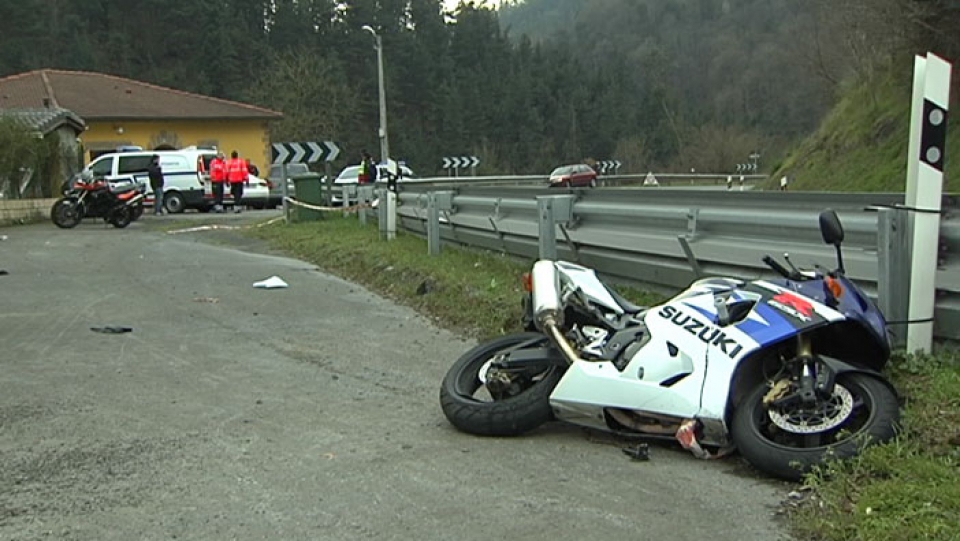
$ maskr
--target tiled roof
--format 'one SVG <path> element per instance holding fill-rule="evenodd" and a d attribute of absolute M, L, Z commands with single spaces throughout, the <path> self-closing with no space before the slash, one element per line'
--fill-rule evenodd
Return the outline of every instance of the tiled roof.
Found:
<path fill-rule="evenodd" d="M 0 118 L 12 118 L 28 128 L 45 135 L 57 129 L 65 124 L 72 126 L 78 134 L 84 130 L 85 124 L 83 120 L 75 114 L 67 109 L 57 108 L 53 109 L 28 109 L 0 110 Z"/>
<path fill-rule="evenodd" d="M 64 108 L 72 111 L 89 122 L 93 120 L 172 120 L 195 119 L 280 119 L 281 113 L 252 105 L 190 93 L 111 75 L 96 73 L 45 69 L 0 78 L 0 109 L 25 109 Z"/>

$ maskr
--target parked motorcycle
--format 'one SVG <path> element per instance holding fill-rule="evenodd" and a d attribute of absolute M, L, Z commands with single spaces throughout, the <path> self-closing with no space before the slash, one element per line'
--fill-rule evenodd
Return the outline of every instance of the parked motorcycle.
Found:
<path fill-rule="evenodd" d="M 700 458 L 718 458 L 736 449 L 759 470 L 794 481 L 826 458 L 855 456 L 865 445 L 893 438 L 900 417 L 896 391 L 880 372 L 891 353 L 883 314 L 855 283 L 845 276 L 841 248 L 843 228 L 835 212 L 826 210 L 819 216 L 823 241 L 836 247 L 837 269 L 799 269 L 786 257 L 788 269 L 768 255 L 762 260 L 784 279 L 744 281 L 732 278 L 703 278 L 664 304 L 651 308 L 633 305 L 599 279 L 592 269 L 562 261 L 537 261 L 530 276 L 527 301 L 532 331 L 504 336 L 469 350 L 451 367 L 443 381 L 440 394 L 443 413 L 456 428 L 476 435 L 513 436 L 555 419 L 612 432 L 673 438 Z"/>
<path fill-rule="evenodd" d="M 51 210 L 51 219 L 59 228 L 72 228 L 88 217 L 101 218 L 118 228 L 124 228 L 132 221 L 142 215 L 144 195 L 140 186 L 134 183 L 126 183 L 115 186 L 103 179 L 95 179 L 89 172 L 85 172 L 66 188 L 63 197 L 56 201 Z"/>

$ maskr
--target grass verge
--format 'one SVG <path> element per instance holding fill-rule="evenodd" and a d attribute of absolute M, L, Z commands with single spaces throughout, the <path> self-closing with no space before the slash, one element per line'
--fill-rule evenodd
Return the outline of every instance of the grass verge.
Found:
<path fill-rule="evenodd" d="M 891 362 L 890 376 L 904 399 L 903 431 L 896 441 L 869 449 L 857 459 L 827 464 L 805 480 L 809 496 L 788 510 L 791 527 L 798 538 L 835 541 L 872 540 L 960 539 L 960 364 L 960 355 L 949 350 L 932 357 L 896 356 Z M 529 270 L 530 263 L 491 253 L 446 247 L 440 257 L 429 257 L 424 239 L 400 232 L 394 242 L 382 242 L 374 226 L 360 226 L 356 218 L 330 217 L 321 222 L 286 225 L 282 223 L 245 230 L 243 234 L 264 240 L 273 247 L 414 308 L 434 319 L 438 324 L 459 333 L 481 339 L 520 329 L 521 274 Z M 623 287 L 623 293 L 639 304 L 654 304 L 662 300 L 661 296 Z"/>
<path fill-rule="evenodd" d="M 904 399 L 904 405 L 901 434 L 890 444 L 869 448 L 857 458 L 843 462 L 830 462 L 805 479 L 811 496 L 790 512 L 792 525 L 799 538 L 836 541 L 960 540 L 960 367 L 960 357 L 953 351 L 943 351 L 934 356 L 905 356 L 897 353 L 891 361 L 890 377 Z"/>

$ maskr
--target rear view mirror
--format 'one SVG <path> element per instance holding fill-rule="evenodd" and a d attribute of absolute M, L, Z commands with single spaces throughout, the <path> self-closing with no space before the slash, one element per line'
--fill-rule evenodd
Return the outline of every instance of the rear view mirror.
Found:
<path fill-rule="evenodd" d="M 822 237 L 825 243 L 830 245 L 839 246 L 844 239 L 844 233 L 842 225 L 835 211 L 828 209 L 820 213 L 819 221 Z"/>

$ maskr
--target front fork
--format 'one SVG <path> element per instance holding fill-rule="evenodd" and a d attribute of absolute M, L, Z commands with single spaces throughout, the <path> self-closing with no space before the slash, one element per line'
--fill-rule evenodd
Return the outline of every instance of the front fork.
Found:
<path fill-rule="evenodd" d="M 797 337 L 795 357 L 789 361 L 790 375 L 775 382 L 764 397 L 763 402 L 765 407 L 782 406 L 791 403 L 799 402 L 805 406 L 815 406 L 818 402 L 820 396 L 832 396 L 836 373 L 826 363 L 820 362 L 813 352 L 812 342 L 808 336 L 802 334 Z"/>

